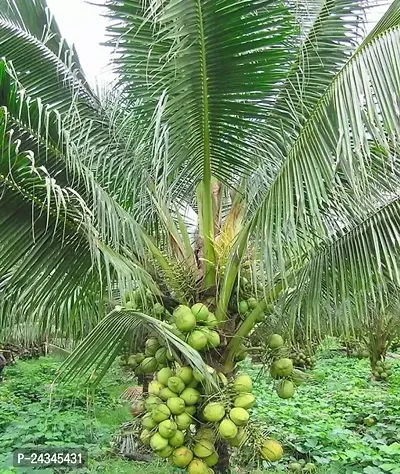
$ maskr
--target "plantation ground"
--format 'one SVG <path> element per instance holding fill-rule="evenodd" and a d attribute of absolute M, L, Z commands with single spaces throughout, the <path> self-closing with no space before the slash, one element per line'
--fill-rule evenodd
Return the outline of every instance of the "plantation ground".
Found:
<path fill-rule="evenodd" d="M 394 374 L 389 384 L 385 385 L 370 381 L 367 361 L 342 357 L 326 352 L 320 355 L 317 367 L 311 374 L 312 379 L 298 390 L 295 398 L 287 401 L 279 399 L 271 388 L 271 380 L 261 373 L 255 383 L 255 392 L 257 399 L 253 417 L 258 418 L 274 437 L 285 443 L 286 457 L 275 466 L 261 466 L 259 472 L 272 473 L 287 472 L 287 464 L 298 457 L 318 464 L 317 474 L 355 473 L 376 474 L 400 474 L 400 361 L 394 361 Z M 12 469 L 12 451 L 23 446 L 36 445 L 85 447 L 90 452 L 90 466 L 78 473 L 133 474 L 170 474 L 174 471 L 163 462 L 148 464 L 120 460 L 110 454 L 110 442 L 115 429 L 122 423 L 131 419 L 128 406 L 118 400 L 119 394 L 129 385 L 123 372 L 116 367 L 106 378 L 94 396 L 82 389 L 78 393 L 70 386 L 57 389 L 51 398 L 50 385 L 60 364 L 56 359 L 42 358 L 34 361 L 19 362 L 16 366 L 7 368 L 6 379 L 0 386 L 0 474 L 26 473 L 30 471 Z M 374 426 L 366 426 L 364 420 L 368 416 L 376 419 Z M 259 373 L 249 365 L 244 367 L 254 378 Z M 248 469 L 237 467 L 237 472 L 248 473 Z M 41 470 L 40 473 L 53 473 L 53 470 Z"/>

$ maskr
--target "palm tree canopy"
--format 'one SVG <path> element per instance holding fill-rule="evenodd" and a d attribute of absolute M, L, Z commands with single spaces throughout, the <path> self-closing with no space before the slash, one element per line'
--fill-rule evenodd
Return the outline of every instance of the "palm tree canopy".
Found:
<path fill-rule="evenodd" d="M 252 256 L 256 278 L 264 284 L 264 307 L 282 296 L 293 319 L 304 313 L 309 321 L 318 322 L 321 314 L 347 301 L 353 318 L 361 315 L 373 300 L 383 304 L 399 283 L 398 254 L 398 151 L 400 88 L 400 0 L 393 1 L 378 24 L 366 35 L 363 20 L 373 3 L 365 0 L 319 0 L 297 3 L 275 0 L 106 0 L 110 20 L 108 45 L 114 49 L 117 80 L 110 92 L 100 95 L 89 86 L 75 51 L 63 38 L 44 0 L 0 0 L 0 184 L 1 188 L 0 281 L 1 292 L 0 327 L 7 328 L 18 322 L 36 321 L 46 330 L 57 328 L 61 333 L 79 338 L 96 325 L 112 301 L 118 303 L 124 293 L 136 287 L 187 298 L 198 277 L 192 234 L 187 232 L 189 208 L 202 241 L 205 288 L 217 288 L 218 318 L 224 320 L 242 260 Z M 222 263 L 221 236 L 231 233 L 224 278 L 219 280 L 217 270 Z M 121 338 L 136 324 L 127 316 L 110 344 Z M 96 334 L 107 338 L 106 321 Z M 135 316 L 143 323 L 156 324 L 144 316 Z"/>

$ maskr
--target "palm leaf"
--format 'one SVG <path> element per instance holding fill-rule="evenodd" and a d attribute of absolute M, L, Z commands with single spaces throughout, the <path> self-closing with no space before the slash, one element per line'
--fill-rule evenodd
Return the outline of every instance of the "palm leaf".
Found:
<path fill-rule="evenodd" d="M 231 2 L 226 0 L 204 0 L 168 2 L 109 0 L 107 4 L 113 24 L 109 29 L 110 43 L 118 52 L 117 65 L 120 83 L 128 97 L 141 97 L 140 107 L 151 115 L 159 98 L 165 93 L 167 98 L 163 114 L 169 133 L 169 173 L 178 170 L 178 175 L 185 176 L 188 187 L 195 180 L 201 179 L 205 170 L 205 162 L 209 159 L 213 175 L 224 180 L 232 178 L 232 168 L 238 172 L 253 165 L 257 152 L 249 138 L 260 136 L 261 121 L 269 108 L 266 98 L 272 94 L 277 83 L 282 79 L 288 60 L 288 51 L 284 44 L 288 34 L 292 31 L 291 16 L 283 4 L 269 0 Z M 180 189 L 181 196 L 185 194 L 186 189 Z"/>
<path fill-rule="evenodd" d="M 296 290 L 289 299 L 288 306 L 292 315 L 292 330 L 301 325 L 307 328 L 307 332 L 311 332 L 313 327 L 318 327 L 320 333 L 329 332 L 331 328 L 343 324 L 345 333 L 354 333 L 356 322 L 365 321 L 370 313 L 385 310 L 396 300 L 400 282 L 399 255 L 400 235 L 399 231 L 400 215 L 400 201 L 398 196 L 393 196 L 389 202 L 379 208 L 366 219 L 357 225 L 344 229 L 313 250 L 307 263 L 298 273 L 296 280 Z"/>
<path fill-rule="evenodd" d="M 249 228 L 255 228 L 257 240 L 262 250 L 263 266 L 270 280 L 277 269 L 283 273 L 289 259 L 295 265 L 298 258 L 302 258 L 304 249 L 333 232 L 331 216 L 346 210 L 348 219 L 357 218 L 358 210 L 354 203 L 364 207 L 370 198 L 373 187 L 379 182 L 380 186 L 384 185 L 382 178 L 385 174 L 390 176 L 385 188 L 387 195 L 394 190 L 390 186 L 399 180 L 391 170 L 397 151 L 395 143 L 399 128 L 397 109 L 399 85 L 397 71 L 396 55 L 387 54 L 389 50 L 398 50 L 399 26 L 391 26 L 388 30 L 380 31 L 376 39 L 370 36 L 359 47 L 333 79 L 288 151 L 275 179 L 260 200 L 258 209 Z M 398 7 L 387 12 L 387 17 L 396 17 L 400 2 L 395 2 Z M 386 152 L 376 160 L 376 147 L 382 148 Z M 344 224 L 338 219 L 333 228 L 339 228 Z"/>
<path fill-rule="evenodd" d="M 206 375 L 206 381 L 211 388 L 216 386 L 215 382 L 207 371 L 204 362 L 199 353 L 175 335 L 170 325 L 143 313 L 121 308 L 117 308 L 108 314 L 78 347 L 62 366 L 59 380 L 65 382 L 79 378 L 81 380 L 87 378 L 95 385 L 99 382 L 120 352 L 125 342 L 142 328 L 147 329 L 151 335 L 155 335 L 164 341 L 165 345 L 179 351 L 182 355 L 182 362 L 196 368 Z"/>

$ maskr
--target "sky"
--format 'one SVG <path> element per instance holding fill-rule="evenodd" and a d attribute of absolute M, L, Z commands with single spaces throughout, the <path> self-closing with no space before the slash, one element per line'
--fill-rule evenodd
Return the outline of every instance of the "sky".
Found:
<path fill-rule="evenodd" d="M 66 38 L 69 43 L 74 43 L 77 50 L 83 67 L 90 82 L 94 84 L 96 80 L 103 81 L 107 81 L 112 76 L 107 68 L 110 60 L 110 48 L 99 45 L 106 40 L 105 32 L 107 23 L 107 19 L 102 16 L 105 9 L 88 3 L 84 0 L 47 0 L 50 8 L 54 14 L 62 33 Z M 369 18 L 369 30 L 375 24 L 386 9 L 386 7 L 381 6 L 374 9 Z M 106 0 L 92 0 L 99 4 L 104 4 Z"/>
<path fill-rule="evenodd" d="M 78 53 L 81 62 L 89 81 L 93 84 L 98 77 L 106 81 L 110 73 L 106 71 L 110 58 L 110 48 L 99 45 L 106 40 L 105 32 L 107 23 L 107 19 L 102 16 L 104 9 L 100 7 L 88 3 L 84 0 L 46 0 L 49 6 L 54 15 L 62 33 L 69 43 L 74 43 Z M 105 0 L 93 0 L 100 4 L 104 4 Z"/>

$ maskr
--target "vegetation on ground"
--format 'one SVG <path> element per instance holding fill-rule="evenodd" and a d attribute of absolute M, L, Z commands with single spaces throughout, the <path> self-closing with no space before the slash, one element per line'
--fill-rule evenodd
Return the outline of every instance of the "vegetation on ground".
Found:
<path fill-rule="evenodd" d="M 398 190 L 400 186 L 398 105 L 400 101 L 400 0 L 394 0 L 368 35 L 363 21 L 373 2 L 362 0 L 329 0 L 297 2 L 285 0 L 106 0 L 108 46 L 114 47 L 116 80 L 106 92 L 95 91 L 87 82 L 76 52 L 64 39 L 44 0 L 0 0 L 0 343 L 12 341 L 24 333 L 37 334 L 44 342 L 74 348 L 59 374 L 64 383 L 78 377 L 97 384 L 123 351 L 130 366 L 143 377 L 145 398 L 136 408 L 143 417 L 132 428 L 144 451 L 148 449 L 193 474 L 226 473 L 229 469 L 229 446 L 252 456 L 252 464 L 283 459 L 282 445 L 270 437 L 275 431 L 263 422 L 263 413 L 255 412 L 257 419 L 248 419 L 254 400 L 251 377 L 237 374 L 238 364 L 251 349 L 251 334 L 266 327 L 269 332 L 267 359 L 279 398 L 292 398 L 302 374 L 291 361 L 289 343 L 299 344 L 296 366 L 310 369 L 315 361 L 305 347 L 327 335 L 363 332 L 374 378 L 383 382 L 391 379 L 391 369 L 383 360 L 399 323 L 400 247 Z M 56 432 L 70 440 L 83 421 L 76 420 L 71 433 Z M 365 469 L 393 469 L 385 462 Z M 100 445 L 80 431 L 81 441 Z M 27 392 L 34 402 L 41 394 Z M 156 373 L 158 381 L 150 384 L 146 384 Z"/>
<path fill-rule="evenodd" d="M 400 360 L 394 363 L 394 371 L 390 383 L 386 384 L 370 380 L 367 360 L 350 359 L 335 353 L 319 353 L 317 367 L 310 373 L 311 379 L 296 392 L 296 396 L 289 400 L 281 400 L 271 389 L 271 379 L 247 361 L 242 364 L 255 380 L 254 392 L 257 400 L 252 412 L 270 431 L 272 437 L 282 442 L 285 448 L 285 456 L 280 462 L 265 468 L 263 472 L 277 473 L 288 472 L 287 465 L 301 459 L 316 464 L 318 474 L 354 473 L 371 474 L 398 474 L 400 469 Z M 0 386 L 0 443 L 2 450 L 0 457 L 0 474 L 23 471 L 10 470 L 13 449 L 35 445 L 83 447 L 90 452 L 90 463 L 87 469 L 80 469 L 77 474 L 93 473 L 116 474 L 171 474 L 172 470 L 166 462 L 142 463 L 121 459 L 111 453 L 111 441 L 116 429 L 122 424 L 132 419 L 127 404 L 118 399 L 127 386 L 127 374 L 115 365 L 93 395 L 83 388 L 79 391 L 72 385 L 50 389 L 60 361 L 50 357 L 16 363 L 6 368 L 6 379 Z M 234 459 L 234 472 L 245 473 L 246 451 Z"/>

